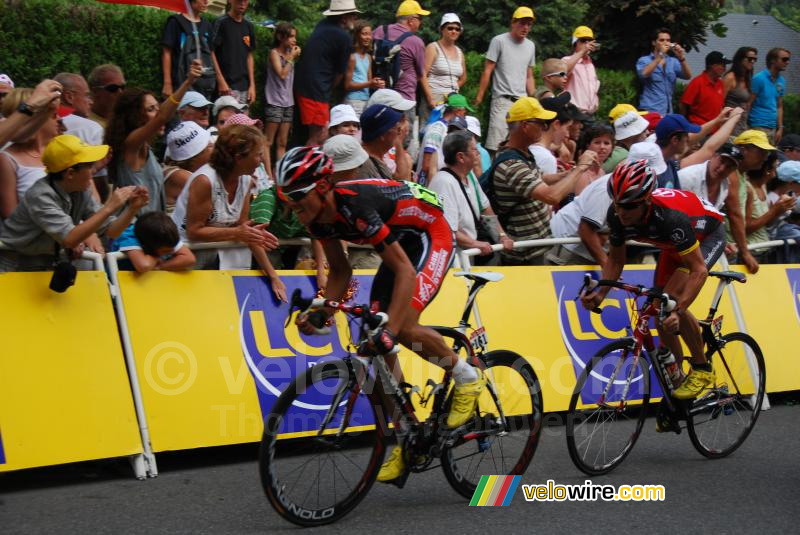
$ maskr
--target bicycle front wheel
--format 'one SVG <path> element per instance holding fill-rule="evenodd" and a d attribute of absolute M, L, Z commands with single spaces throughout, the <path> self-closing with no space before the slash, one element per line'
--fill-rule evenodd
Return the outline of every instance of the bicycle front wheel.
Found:
<path fill-rule="evenodd" d="M 476 425 L 474 432 L 469 432 L 451 447 L 442 452 L 442 467 L 448 481 L 455 490 L 467 498 L 472 498 L 482 475 L 518 475 L 524 473 L 533 458 L 540 435 L 543 407 L 542 393 L 534 370 L 523 357 L 510 351 L 496 350 L 482 355 L 487 368 L 487 388 L 480 395 L 477 408 Z M 506 422 L 504 429 L 500 420 L 501 410 Z"/>
<path fill-rule="evenodd" d="M 363 498 L 374 483 L 385 453 L 385 425 L 380 421 L 375 409 L 380 402 L 370 380 L 363 385 L 364 391 L 359 386 L 353 370 L 345 361 L 337 360 L 320 363 L 299 376 L 279 397 L 265 423 L 259 458 L 259 464 L 262 486 L 272 506 L 286 520 L 302 526 L 314 526 L 334 522 L 352 510 Z"/>
<path fill-rule="evenodd" d="M 649 367 L 643 356 L 635 357 L 632 351 L 633 340 L 621 339 L 606 345 L 586 365 L 578 380 L 570 401 L 566 424 L 566 434 L 569 453 L 574 464 L 587 475 L 598 475 L 608 473 L 622 462 L 632 449 L 642 429 L 650 396 L 650 380 Z"/>
<path fill-rule="evenodd" d="M 719 350 L 709 355 L 716 378 L 715 385 L 695 400 L 689 410 L 687 427 L 690 439 L 695 448 L 703 455 L 710 458 L 719 458 L 727 456 L 734 451 L 743 443 L 756 423 L 762 404 L 765 391 L 765 364 L 760 348 L 754 339 L 745 333 L 735 332 L 721 337 Z"/>

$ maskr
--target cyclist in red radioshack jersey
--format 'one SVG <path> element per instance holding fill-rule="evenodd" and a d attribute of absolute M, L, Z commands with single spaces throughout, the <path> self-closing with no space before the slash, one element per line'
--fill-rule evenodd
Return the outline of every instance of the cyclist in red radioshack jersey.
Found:
<path fill-rule="evenodd" d="M 437 332 L 419 324 L 420 313 L 436 295 L 453 258 L 454 237 L 445 217 L 437 194 L 415 183 L 380 179 L 355 180 L 332 183 L 329 177 L 333 169 L 330 158 L 317 147 L 297 147 L 287 152 L 275 169 L 278 192 L 313 237 L 319 240 L 326 254 L 330 268 L 325 298 L 340 300 L 348 288 L 352 274 L 341 240 L 372 245 L 383 260 L 373 280 L 370 298 L 374 308 L 388 313 L 388 322 L 370 341 L 376 353 L 383 354 L 398 381 L 402 381 L 402 373 L 396 359 L 397 342 L 413 350 L 429 361 L 451 372 L 456 384 L 452 406 L 446 423 L 449 427 L 456 428 L 468 422 L 474 413 L 478 398 L 485 385 L 485 379 L 480 371 L 460 359 Z M 379 472 L 378 481 L 391 482 L 404 474 L 405 464 L 401 449 L 397 446 Z M 329 321 L 332 310 L 321 310 L 298 316 L 297 326 L 304 334 L 314 334 Z M 394 423 L 398 433 L 403 431 L 399 421 Z"/>
<path fill-rule="evenodd" d="M 714 382 L 714 374 L 703 352 L 703 344 L 699 322 L 688 309 L 699 293 L 708 275 L 708 270 L 719 258 L 726 247 L 722 214 L 690 192 L 667 189 L 655 189 L 657 175 L 644 159 L 618 165 L 608 183 L 608 190 L 613 202 L 608 212 L 609 240 L 610 245 L 609 260 L 603 270 L 602 279 L 618 280 L 626 261 L 625 241 L 630 239 L 653 244 L 661 250 L 654 278 L 654 286 L 661 288 L 677 301 L 677 306 L 659 326 L 660 342 L 671 350 L 680 365 L 682 349 L 678 335 L 678 329 L 691 353 L 691 373 L 672 394 L 679 399 L 692 399 Z M 592 309 L 602 302 L 611 287 L 604 286 L 583 297 L 585 307 Z"/>

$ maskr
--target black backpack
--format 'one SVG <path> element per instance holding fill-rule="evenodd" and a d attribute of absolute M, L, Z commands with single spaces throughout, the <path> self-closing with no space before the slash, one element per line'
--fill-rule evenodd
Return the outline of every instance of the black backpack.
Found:
<path fill-rule="evenodd" d="M 479 179 L 479 183 L 491 205 L 492 209 L 497 216 L 503 228 L 505 228 L 509 217 L 514 208 L 519 202 L 514 205 L 504 214 L 500 212 L 494 185 L 494 174 L 498 165 L 503 162 L 516 159 L 526 161 L 529 159 L 520 151 L 514 148 L 501 152 L 493 161 L 489 169 L 483 172 Z"/>
<path fill-rule="evenodd" d="M 413 32 L 405 32 L 393 40 L 388 39 L 388 25 L 382 25 L 384 38 L 380 39 L 374 39 L 373 44 L 373 75 L 379 77 L 385 81 L 387 88 L 393 88 L 400 76 L 401 72 L 399 61 L 399 54 L 402 42 L 413 34 Z"/>
<path fill-rule="evenodd" d="M 181 85 L 186 78 L 193 60 L 197 58 L 197 47 L 192 24 L 182 15 L 174 15 L 181 29 L 181 45 L 178 60 L 178 81 Z M 211 98 L 216 88 L 216 76 L 209 42 L 202 33 L 199 37 L 200 43 L 200 56 L 202 60 L 204 69 L 203 75 L 195 81 L 191 89 L 203 94 L 207 98 Z"/>

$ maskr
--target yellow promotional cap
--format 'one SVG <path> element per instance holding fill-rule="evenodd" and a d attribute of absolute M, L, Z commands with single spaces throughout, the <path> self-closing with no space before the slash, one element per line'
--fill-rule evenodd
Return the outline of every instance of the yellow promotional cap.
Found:
<path fill-rule="evenodd" d="M 521 97 L 510 107 L 505 120 L 509 123 L 533 119 L 551 120 L 558 116 L 556 112 L 551 111 L 544 109 L 538 100 L 532 97 Z"/>
<path fill-rule="evenodd" d="M 397 10 L 396 15 L 398 17 L 404 16 L 421 15 L 425 16 L 430 15 L 430 11 L 422 9 L 421 5 L 415 0 L 404 0 L 399 6 Z"/>
<path fill-rule="evenodd" d="M 512 15 L 512 19 L 521 19 L 530 18 L 535 20 L 535 16 L 533 10 L 529 7 L 525 6 L 521 6 L 516 9 Z"/>
<path fill-rule="evenodd" d="M 109 145 L 99 145 L 95 146 L 86 144 L 77 137 L 72 135 L 61 135 L 52 139 L 47 145 L 42 155 L 42 160 L 48 173 L 56 173 L 64 170 L 81 163 L 90 163 L 98 161 L 104 158 L 108 153 L 109 149 Z"/>
<path fill-rule="evenodd" d="M 635 112 L 641 115 L 646 115 L 647 112 L 637 110 L 633 105 L 625 103 L 615 105 L 609 112 L 609 119 L 613 122 L 623 115 L 628 112 Z"/>
<path fill-rule="evenodd" d="M 765 132 L 758 130 L 747 130 L 743 132 L 733 140 L 733 144 L 738 145 L 753 145 L 762 149 L 770 151 L 776 150 L 776 148 L 770 144 L 767 136 Z"/>

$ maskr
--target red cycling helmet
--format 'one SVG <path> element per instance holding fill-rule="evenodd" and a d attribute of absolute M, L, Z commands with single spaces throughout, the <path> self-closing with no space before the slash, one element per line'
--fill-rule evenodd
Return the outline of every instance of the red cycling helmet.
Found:
<path fill-rule="evenodd" d="M 607 184 L 608 193 L 614 203 L 630 203 L 639 202 L 648 199 L 656 187 L 657 181 L 656 173 L 646 160 L 637 160 L 635 161 L 624 161 L 617 165 Z"/>
<path fill-rule="evenodd" d="M 307 146 L 303 147 L 297 147 L 287 151 L 283 158 L 277 163 L 275 180 L 278 192 L 283 199 L 299 200 L 312 190 L 318 182 L 327 178 L 333 171 L 333 160 L 317 146 Z"/>

